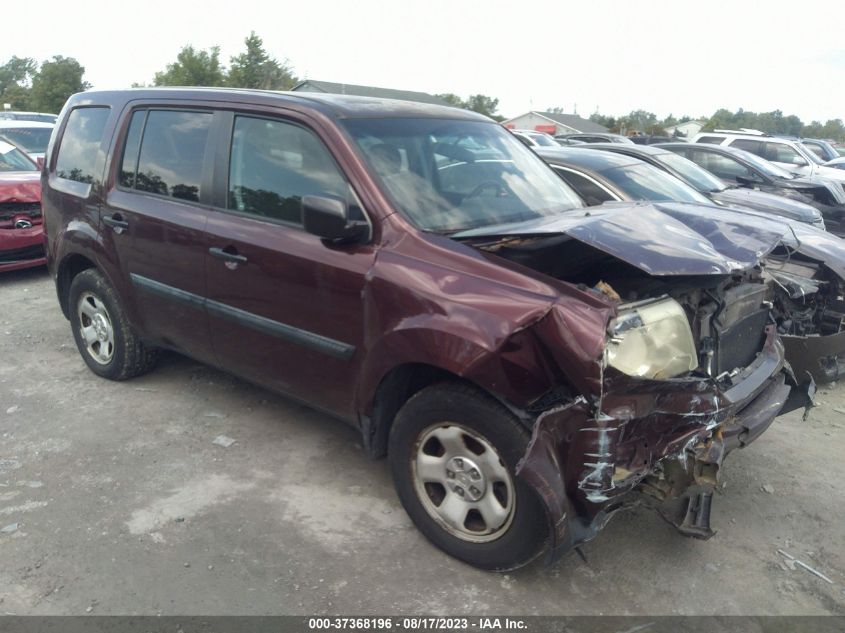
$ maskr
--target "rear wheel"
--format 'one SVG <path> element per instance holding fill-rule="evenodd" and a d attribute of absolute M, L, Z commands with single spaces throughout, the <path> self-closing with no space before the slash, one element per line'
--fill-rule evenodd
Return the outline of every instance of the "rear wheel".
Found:
<path fill-rule="evenodd" d="M 156 350 L 144 344 L 128 323 L 116 292 L 104 276 L 97 269 L 87 269 L 76 276 L 72 281 L 69 292 L 70 320 L 77 347 L 88 367 L 99 376 L 113 380 L 124 380 L 149 371 L 155 364 Z"/>
<path fill-rule="evenodd" d="M 426 388 L 411 398 L 397 415 L 390 436 L 389 459 L 397 492 L 406 510 L 419 529 L 435 544 L 452 556 L 483 569 L 505 571 L 525 565 L 541 553 L 548 536 L 548 523 L 537 493 L 514 475 L 515 465 L 524 453 L 529 439 L 528 433 L 510 412 L 492 398 L 467 385 L 444 383 Z"/>

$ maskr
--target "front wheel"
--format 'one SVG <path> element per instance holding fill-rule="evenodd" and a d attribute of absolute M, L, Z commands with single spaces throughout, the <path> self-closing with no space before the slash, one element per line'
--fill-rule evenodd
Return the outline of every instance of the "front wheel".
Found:
<path fill-rule="evenodd" d="M 542 552 L 549 533 L 546 515 L 535 491 L 515 476 L 514 468 L 526 449 L 529 436 L 517 419 L 498 402 L 468 385 L 445 383 L 426 388 L 412 397 L 397 414 L 390 436 L 389 459 L 396 489 L 406 511 L 423 534 L 447 553 L 474 566 L 488 570 L 507 571 L 527 564 Z"/>

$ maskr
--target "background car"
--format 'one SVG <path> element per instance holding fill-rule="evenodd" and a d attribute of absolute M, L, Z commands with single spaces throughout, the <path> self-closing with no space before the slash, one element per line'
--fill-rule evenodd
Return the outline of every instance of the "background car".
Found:
<path fill-rule="evenodd" d="M 580 141 L 584 143 L 620 143 L 631 144 L 634 142 L 629 138 L 620 134 L 606 133 L 573 133 L 567 134 L 554 135 L 556 140 L 565 140 L 572 139 Z"/>
<path fill-rule="evenodd" d="M 0 120 L 34 121 L 51 123 L 54 124 L 59 116 L 55 114 L 35 112 L 15 111 L 0 111 Z"/>
<path fill-rule="evenodd" d="M 656 145 L 687 158 L 723 180 L 742 186 L 799 200 L 816 208 L 822 213 L 827 230 L 839 235 L 845 232 L 845 192 L 838 184 L 826 178 L 815 176 L 800 176 L 786 171 L 774 164 L 746 151 L 731 147 L 702 143 L 673 143 Z"/>
<path fill-rule="evenodd" d="M 21 148 L 34 160 L 43 159 L 54 127 L 52 123 L 33 121 L 0 120 L 0 138 Z"/>
<path fill-rule="evenodd" d="M 518 130 L 511 130 L 514 135 L 525 145 L 528 147 L 556 147 L 560 145 L 550 135 L 532 130 Z"/>
<path fill-rule="evenodd" d="M 39 266 L 46 264 L 43 239 L 43 227 L 41 209 L 41 189 L 39 168 L 28 156 L 13 145 L 0 141 L 0 272 Z"/>
<path fill-rule="evenodd" d="M 740 131 L 724 130 L 716 130 L 715 132 L 699 133 L 692 139 L 693 143 L 704 143 L 728 146 L 747 151 L 773 163 L 790 172 L 802 175 L 816 175 L 825 176 L 837 181 L 845 189 L 845 174 L 825 166 L 823 161 L 812 151 L 799 141 L 765 134 L 761 132 L 745 130 Z"/>
<path fill-rule="evenodd" d="M 829 161 L 839 158 L 840 155 L 831 143 L 827 141 L 819 139 L 802 139 L 801 143 L 811 151 L 822 161 L 826 163 Z"/>
<path fill-rule="evenodd" d="M 825 227 L 821 212 L 808 204 L 781 196 L 740 187 L 736 184 L 729 184 L 682 156 L 661 147 L 620 144 L 593 144 L 587 147 L 616 153 L 639 159 L 678 178 L 717 204 L 758 211 L 775 215 L 810 224 L 822 229 Z"/>

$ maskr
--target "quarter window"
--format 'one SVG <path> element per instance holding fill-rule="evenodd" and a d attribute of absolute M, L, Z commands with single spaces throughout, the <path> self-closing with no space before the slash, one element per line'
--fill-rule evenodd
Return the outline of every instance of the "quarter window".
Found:
<path fill-rule="evenodd" d="M 189 201 L 199 201 L 205 152 L 213 115 L 211 113 L 161 110 L 137 111 L 133 116 L 128 134 L 119 177 L 120 184 L 141 191 Z"/>
<path fill-rule="evenodd" d="M 709 136 L 703 136 L 698 138 L 696 142 L 699 143 L 717 144 L 721 144 L 725 137 Z"/>
<path fill-rule="evenodd" d="M 74 109 L 69 115 L 61 143 L 56 163 L 56 175 L 61 178 L 84 183 L 91 183 L 99 177 L 96 171 L 97 157 L 109 111 L 109 107 L 85 107 Z"/>
<path fill-rule="evenodd" d="M 240 212 L 286 222 L 301 224 L 301 200 L 304 195 L 336 196 L 347 200 L 348 185 L 322 142 L 311 132 L 295 124 L 253 117 L 237 116 L 234 124 L 230 162 L 228 200 L 228 208 Z"/>

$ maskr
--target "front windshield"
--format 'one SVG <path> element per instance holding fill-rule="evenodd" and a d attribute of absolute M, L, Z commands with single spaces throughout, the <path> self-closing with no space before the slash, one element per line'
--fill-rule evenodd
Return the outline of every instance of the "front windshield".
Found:
<path fill-rule="evenodd" d="M 421 229 L 434 232 L 447 233 L 555 215 L 570 209 L 584 207 L 579 198 L 541 159 L 523 145 L 508 131 L 494 123 L 461 120 L 392 118 L 388 119 L 347 119 L 342 122 L 400 212 Z"/>
<path fill-rule="evenodd" d="M 27 127 L 15 128 L 10 128 L 0 127 L 0 136 L 7 138 L 8 140 L 22 148 L 29 153 L 45 153 L 52 132 L 52 128 L 31 128 Z"/>
<path fill-rule="evenodd" d="M 679 174 L 690 184 L 700 192 L 715 192 L 724 191 L 727 187 L 724 182 L 692 161 L 671 152 L 667 152 L 656 156 L 657 161 Z"/>
<path fill-rule="evenodd" d="M 0 172 L 23 171 L 38 171 L 37 165 L 22 152 L 13 146 L 6 143 L 0 142 Z"/>
<path fill-rule="evenodd" d="M 633 200 L 654 201 L 673 201 L 706 204 L 713 204 L 710 200 L 679 179 L 662 171 L 654 166 L 646 164 L 639 164 L 612 168 L 601 172 L 603 176 L 613 183 Z"/>

